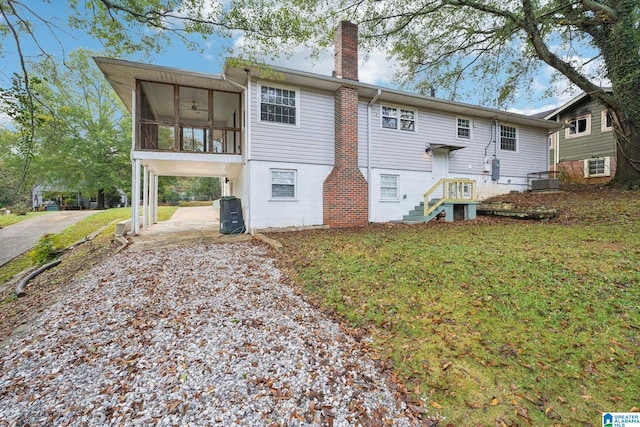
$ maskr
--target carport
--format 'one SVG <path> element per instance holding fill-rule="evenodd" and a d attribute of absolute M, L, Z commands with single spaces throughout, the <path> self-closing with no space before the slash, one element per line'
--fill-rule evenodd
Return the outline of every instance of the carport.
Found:
<path fill-rule="evenodd" d="M 131 247 L 141 249 L 151 247 L 161 247 L 184 244 L 226 242 L 250 240 L 252 236 L 245 234 L 221 234 L 219 230 L 219 210 L 212 205 L 211 206 L 189 207 L 179 207 L 169 220 L 150 224 L 142 229 L 140 233 L 131 240 Z"/>

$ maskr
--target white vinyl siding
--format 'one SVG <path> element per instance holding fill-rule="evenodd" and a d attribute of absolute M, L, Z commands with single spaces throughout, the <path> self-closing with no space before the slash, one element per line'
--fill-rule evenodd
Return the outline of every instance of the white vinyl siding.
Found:
<path fill-rule="evenodd" d="M 256 101 L 260 85 L 254 83 L 251 88 L 252 92 L 251 117 L 251 160 L 279 161 L 323 165 L 334 165 L 334 98 L 333 93 L 327 93 L 305 88 L 298 88 L 298 126 L 286 125 L 259 121 L 260 106 Z"/>
<path fill-rule="evenodd" d="M 500 150 L 504 151 L 517 152 L 518 150 L 518 135 L 517 128 L 513 126 L 505 125 L 500 125 Z"/>
<path fill-rule="evenodd" d="M 403 170 L 426 171 L 431 169 L 431 159 L 425 152 L 425 147 L 430 139 L 428 133 L 440 135 L 439 128 L 441 121 L 421 110 L 416 112 L 416 128 L 420 128 L 420 132 L 403 132 L 399 131 L 393 132 L 387 129 L 382 128 L 381 123 L 382 110 L 379 103 L 371 107 L 370 127 L 369 128 L 371 140 L 371 167 L 378 169 L 394 169 Z M 359 138 L 360 153 L 366 152 L 367 136 L 366 122 L 367 114 L 366 102 L 362 102 L 360 106 L 359 125 L 360 129 Z M 366 156 L 362 155 L 359 159 L 359 164 L 363 167 L 367 166 L 366 162 Z"/>
<path fill-rule="evenodd" d="M 271 179 L 271 198 L 275 200 L 295 200 L 296 196 L 296 170 L 291 170 L 273 169 L 270 171 Z"/>
<path fill-rule="evenodd" d="M 527 173 L 547 170 L 547 131 L 543 129 L 537 129 L 519 126 L 517 130 L 518 135 L 518 152 L 504 151 L 498 151 L 497 155 L 500 160 L 500 168 L 501 182 L 516 178 L 526 179 Z M 495 148 L 493 142 L 485 152 L 486 143 L 472 143 L 462 149 L 454 151 L 449 158 L 449 176 L 464 176 L 468 174 L 479 174 L 484 170 L 483 160 L 487 154 L 493 155 Z M 474 119 L 474 141 L 488 141 L 491 137 L 491 122 Z M 452 129 L 455 124 L 452 120 Z M 498 145 L 499 150 L 499 141 L 496 141 Z"/>
<path fill-rule="evenodd" d="M 584 178 L 595 177 L 606 177 L 610 176 L 610 157 L 605 157 L 601 158 L 585 159 L 584 162 Z"/>
<path fill-rule="evenodd" d="M 457 118 L 457 131 L 456 136 L 460 139 L 472 139 L 472 120 L 467 118 Z"/>
<path fill-rule="evenodd" d="M 381 177 L 381 200 L 398 200 L 398 175 L 386 175 L 382 174 Z"/>

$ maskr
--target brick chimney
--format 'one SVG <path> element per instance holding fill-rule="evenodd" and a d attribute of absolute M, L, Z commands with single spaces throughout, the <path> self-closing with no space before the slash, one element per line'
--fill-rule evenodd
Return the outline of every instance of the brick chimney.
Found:
<path fill-rule="evenodd" d="M 334 93 L 335 103 L 335 163 L 334 168 L 323 184 L 323 222 L 332 227 L 362 226 L 368 224 L 368 183 L 360 171 L 358 164 L 358 89 L 348 85 L 348 81 Z M 357 25 L 347 22 L 342 22 L 335 32 L 335 76 L 346 80 L 358 81 L 357 36 Z"/>
<path fill-rule="evenodd" d="M 334 57 L 334 73 L 335 77 L 358 81 L 358 26 L 348 21 L 342 21 L 340 25 L 336 28 L 334 35 L 334 46 L 335 50 Z"/>

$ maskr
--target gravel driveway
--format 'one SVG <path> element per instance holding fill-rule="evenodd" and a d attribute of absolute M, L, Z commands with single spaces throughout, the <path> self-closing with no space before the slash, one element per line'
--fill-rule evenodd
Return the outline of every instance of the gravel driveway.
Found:
<path fill-rule="evenodd" d="M 302 300 L 284 281 L 264 247 L 251 241 L 119 252 L 76 283 L 65 298 L 45 312 L 32 326 L 29 334 L 0 349 L 0 425 L 167 426 L 171 425 L 316 426 L 384 425 L 411 426 L 420 424 L 403 402 L 393 383 L 387 381 L 360 344 L 340 330 L 338 324 Z"/>

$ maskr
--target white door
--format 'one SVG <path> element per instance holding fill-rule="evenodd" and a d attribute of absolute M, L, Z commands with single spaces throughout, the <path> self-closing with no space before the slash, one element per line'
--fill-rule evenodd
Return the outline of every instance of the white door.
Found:
<path fill-rule="evenodd" d="M 433 184 L 436 184 L 440 179 L 448 177 L 449 149 L 436 149 L 438 148 L 432 150 L 432 166 Z"/>

